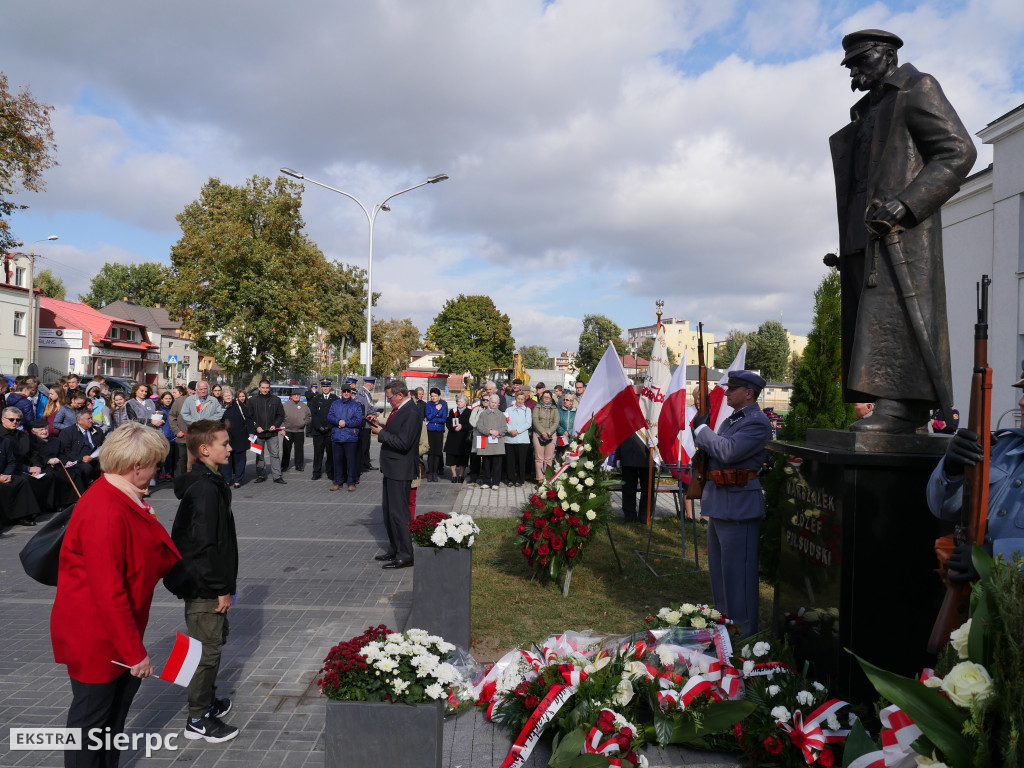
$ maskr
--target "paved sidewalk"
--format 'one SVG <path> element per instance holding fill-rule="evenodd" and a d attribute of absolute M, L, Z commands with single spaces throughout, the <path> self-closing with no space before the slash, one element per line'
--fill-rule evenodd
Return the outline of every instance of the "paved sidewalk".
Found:
<path fill-rule="evenodd" d="M 386 541 L 380 510 L 381 476 L 376 470 L 365 474 L 356 492 L 329 492 L 330 480 L 310 481 L 310 472 L 285 472 L 286 485 L 252 483 L 254 468 L 250 460 L 245 485 L 233 494 L 240 553 L 239 602 L 230 612 L 230 636 L 225 647 L 218 694 L 232 697 L 234 707 L 224 720 L 242 729 L 235 740 L 218 746 L 181 738 L 186 710 L 186 691 L 153 678 L 144 682 L 131 710 L 127 733 L 177 734 L 177 751 L 160 751 L 146 759 L 142 750 L 125 752 L 120 765 L 273 768 L 322 767 L 324 706 L 314 683 L 322 660 L 333 645 L 379 623 L 403 629 L 411 607 L 413 569 L 385 571 L 372 559 Z M 49 614 L 55 590 L 33 582 L 22 571 L 17 553 L 36 529 L 14 526 L 0 537 L 0 723 L 9 727 L 64 726 L 71 691 L 65 669 L 53 662 L 49 636 Z M 476 712 L 468 712 L 445 723 L 445 766 L 499 766 L 512 741 L 506 733 L 483 721 Z M 419 486 L 417 511 L 455 509 L 481 515 L 512 516 L 526 498 L 526 488 L 485 491 L 444 481 Z M 158 669 L 166 659 L 176 630 L 184 630 L 183 604 L 158 585 L 145 641 Z M 0 732 L 0 766 L 63 766 L 62 752 L 10 751 L 9 733 Z M 149 499 L 159 519 L 169 529 L 178 503 L 169 485 L 161 485 Z M 538 752 L 526 765 L 546 766 L 548 755 Z M 673 514 L 670 500 L 659 499 L 659 514 Z M 683 764 L 678 754 L 652 765 Z"/>

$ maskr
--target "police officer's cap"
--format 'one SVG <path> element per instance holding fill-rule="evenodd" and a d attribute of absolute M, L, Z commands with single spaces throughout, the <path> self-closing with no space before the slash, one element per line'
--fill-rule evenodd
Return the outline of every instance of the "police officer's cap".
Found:
<path fill-rule="evenodd" d="M 368 376 L 363 378 L 364 385 L 365 384 L 375 384 L 377 378 L 372 376 Z"/>
<path fill-rule="evenodd" d="M 354 377 L 350 377 L 346 378 L 346 383 L 349 384 L 353 384 L 357 383 L 357 379 Z"/>
<path fill-rule="evenodd" d="M 320 386 L 325 387 L 329 387 L 333 385 L 333 383 L 331 379 L 324 379 L 320 381 Z"/>
<path fill-rule="evenodd" d="M 842 42 L 845 53 L 842 63 L 842 67 L 864 52 L 878 45 L 887 45 L 897 50 L 903 46 L 903 40 L 895 34 L 883 30 L 875 29 L 869 29 L 850 33 L 843 37 Z"/>
<path fill-rule="evenodd" d="M 743 370 L 734 371 L 729 374 L 728 385 L 729 388 L 742 387 L 747 387 L 759 392 L 764 389 L 766 382 L 760 375 L 751 371 Z"/>

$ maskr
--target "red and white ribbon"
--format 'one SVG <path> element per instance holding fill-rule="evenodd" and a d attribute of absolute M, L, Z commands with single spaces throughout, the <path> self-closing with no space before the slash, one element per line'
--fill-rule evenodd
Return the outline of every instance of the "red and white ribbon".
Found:
<path fill-rule="evenodd" d="M 615 753 L 620 752 L 620 748 L 616 738 L 612 736 L 602 741 L 605 735 L 595 726 L 590 729 L 583 746 L 583 754 L 601 754 L 607 758 L 611 766 L 618 767 L 622 765 L 622 760 L 609 756 Z"/>
<path fill-rule="evenodd" d="M 700 675 L 696 675 L 690 678 L 681 690 L 660 690 L 657 695 L 659 705 L 663 706 L 671 701 L 677 703 L 681 711 L 688 707 L 700 694 L 707 693 L 717 699 L 715 684 Z M 658 683 L 664 686 L 668 681 L 663 680 Z"/>
<path fill-rule="evenodd" d="M 707 679 L 717 683 L 727 698 L 734 698 L 738 695 L 741 676 L 738 670 L 730 665 L 719 661 L 715 661 L 709 665 Z"/>
<path fill-rule="evenodd" d="M 819 724 L 843 707 L 847 706 L 846 702 L 836 699 L 832 699 L 819 706 L 805 721 L 800 710 L 795 711 L 793 715 L 793 725 L 777 720 L 777 725 L 788 734 L 793 745 L 802 751 L 805 761 L 809 765 L 816 761 L 819 753 L 824 747 L 826 741 L 843 741 L 846 735 L 826 734 Z"/>
<path fill-rule="evenodd" d="M 911 718 L 895 704 L 882 710 L 879 715 L 883 726 L 881 737 L 882 749 L 862 755 L 851 762 L 849 768 L 896 768 L 905 764 L 910 767 L 916 763 L 912 757 L 918 753 L 911 746 L 922 734 L 921 729 L 915 725 Z"/>
<path fill-rule="evenodd" d="M 566 683 L 553 685 L 531 714 L 502 764 L 499 768 L 520 768 L 530 756 L 545 727 L 557 714 L 566 701 L 574 695 L 580 682 L 586 679 L 586 673 L 571 664 L 560 665 L 559 670 Z"/>

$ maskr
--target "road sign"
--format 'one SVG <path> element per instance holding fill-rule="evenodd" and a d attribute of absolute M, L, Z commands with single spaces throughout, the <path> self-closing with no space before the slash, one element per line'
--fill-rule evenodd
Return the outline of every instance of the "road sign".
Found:
<path fill-rule="evenodd" d="M 173 355 L 168 355 L 167 363 L 170 365 L 176 365 L 178 362 L 178 357 L 179 356 L 171 354 Z"/>

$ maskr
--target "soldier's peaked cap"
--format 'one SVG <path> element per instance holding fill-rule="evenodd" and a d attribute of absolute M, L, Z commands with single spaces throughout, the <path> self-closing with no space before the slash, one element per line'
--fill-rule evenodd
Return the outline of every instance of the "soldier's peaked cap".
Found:
<path fill-rule="evenodd" d="M 760 375 L 751 371 L 743 370 L 729 372 L 728 387 L 748 387 L 759 392 L 764 389 L 766 382 Z"/>
<path fill-rule="evenodd" d="M 845 66 L 848 62 L 876 45 L 888 45 L 897 50 L 903 46 L 903 40 L 895 34 L 883 30 L 869 29 L 850 33 L 843 37 L 842 42 L 845 54 L 841 64 Z"/>

